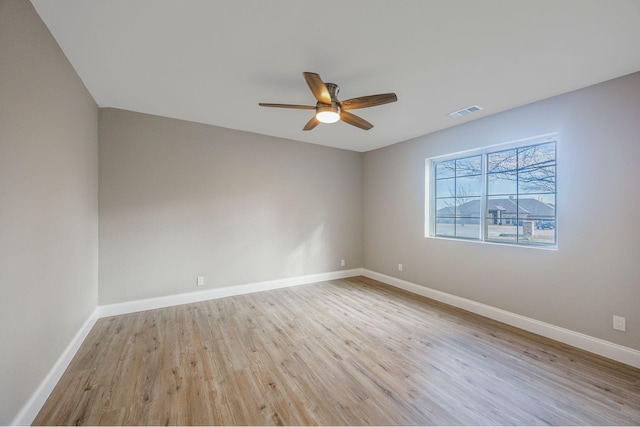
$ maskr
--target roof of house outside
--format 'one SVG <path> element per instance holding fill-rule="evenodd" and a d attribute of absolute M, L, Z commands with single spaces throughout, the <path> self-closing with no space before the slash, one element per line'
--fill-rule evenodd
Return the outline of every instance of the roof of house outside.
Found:
<path fill-rule="evenodd" d="M 488 211 L 502 211 L 502 215 L 513 215 L 517 214 L 523 217 L 553 217 L 555 214 L 555 207 L 534 198 L 522 198 L 518 199 L 504 198 L 492 198 L 488 200 Z M 463 203 L 457 207 L 457 216 L 470 217 L 477 217 L 480 211 L 480 198 Z M 453 207 L 445 207 L 437 211 L 437 216 L 454 216 L 455 212 Z"/>

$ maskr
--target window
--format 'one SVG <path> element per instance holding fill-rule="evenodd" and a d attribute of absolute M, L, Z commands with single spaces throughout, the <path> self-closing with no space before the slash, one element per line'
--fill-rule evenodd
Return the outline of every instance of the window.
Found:
<path fill-rule="evenodd" d="M 492 147 L 463 154 L 443 157 L 428 160 L 431 195 L 428 212 L 429 236 L 453 238 L 522 245 L 557 246 L 556 175 L 556 155 L 557 135 L 553 134 L 515 143 Z"/>

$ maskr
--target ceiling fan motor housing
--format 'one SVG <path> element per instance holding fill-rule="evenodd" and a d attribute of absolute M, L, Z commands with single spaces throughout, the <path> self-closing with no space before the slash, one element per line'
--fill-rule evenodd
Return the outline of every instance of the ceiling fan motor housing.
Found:
<path fill-rule="evenodd" d="M 337 84 L 331 83 L 325 83 L 325 85 L 330 96 L 332 101 L 332 104 L 338 102 L 337 97 L 337 96 L 339 92 L 339 87 Z"/>

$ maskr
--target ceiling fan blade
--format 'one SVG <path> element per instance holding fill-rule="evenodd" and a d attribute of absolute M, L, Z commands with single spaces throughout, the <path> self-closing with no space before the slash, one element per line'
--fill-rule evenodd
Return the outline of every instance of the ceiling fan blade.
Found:
<path fill-rule="evenodd" d="M 354 98 L 339 102 L 342 110 L 351 110 L 370 107 L 395 102 L 397 101 L 397 97 L 395 93 L 384 93 L 386 94 L 381 94 L 366 96 Z"/>
<path fill-rule="evenodd" d="M 303 72 L 303 75 L 311 91 L 318 102 L 325 104 L 331 104 L 332 102 L 329 92 L 324 82 L 323 82 L 318 74 L 309 72 Z"/>
<path fill-rule="evenodd" d="M 287 104 L 265 103 L 259 103 L 259 106 L 266 107 L 288 108 L 295 109 L 314 109 L 317 107 L 313 106 Z"/>
<path fill-rule="evenodd" d="M 364 130 L 370 130 L 373 126 L 372 124 L 365 120 L 360 117 L 342 110 L 340 114 L 340 120 Z"/>
<path fill-rule="evenodd" d="M 315 115 L 314 115 L 305 126 L 303 129 L 304 131 L 308 131 L 314 129 L 320 122 L 316 117 Z"/>

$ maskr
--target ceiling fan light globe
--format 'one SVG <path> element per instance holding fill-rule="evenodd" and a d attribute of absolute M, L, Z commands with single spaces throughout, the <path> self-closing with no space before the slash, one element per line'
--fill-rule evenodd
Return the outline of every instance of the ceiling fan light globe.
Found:
<path fill-rule="evenodd" d="M 316 117 L 320 122 L 325 123 L 334 123 L 340 120 L 340 114 L 334 111 L 321 111 L 316 114 Z"/>
<path fill-rule="evenodd" d="M 340 108 L 336 105 L 329 105 L 325 106 L 318 106 L 316 116 L 317 120 L 323 123 L 334 123 L 340 120 Z"/>

